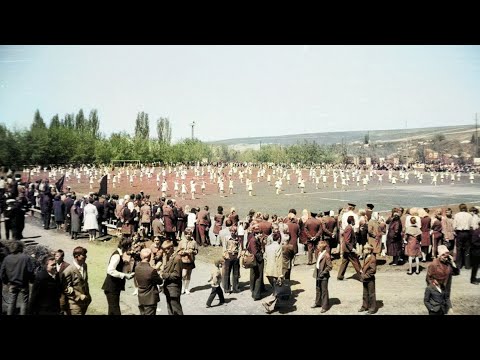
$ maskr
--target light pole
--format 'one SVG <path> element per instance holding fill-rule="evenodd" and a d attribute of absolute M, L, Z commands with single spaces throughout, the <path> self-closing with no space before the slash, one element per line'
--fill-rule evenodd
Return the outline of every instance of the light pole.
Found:
<path fill-rule="evenodd" d="M 194 131 L 195 121 L 193 121 L 190 125 L 192 128 L 191 133 L 191 137 L 193 141 L 194 138 Z"/>

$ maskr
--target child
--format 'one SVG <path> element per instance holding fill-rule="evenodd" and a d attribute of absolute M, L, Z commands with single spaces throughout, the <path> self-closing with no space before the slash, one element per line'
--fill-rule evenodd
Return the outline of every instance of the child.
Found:
<path fill-rule="evenodd" d="M 430 315 L 444 315 L 448 312 L 447 299 L 445 289 L 442 290 L 437 280 L 433 279 L 430 285 L 428 285 L 425 291 L 424 299 L 424 303 L 427 308 Z"/>
<path fill-rule="evenodd" d="M 362 307 L 357 311 L 362 312 L 368 310 L 368 314 L 374 314 L 376 311 L 376 299 L 375 282 L 376 264 L 376 260 L 375 256 L 372 252 L 373 248 L 370 244 L 366 244 L 363 249 L 365 256 L 361 274 L 361 280 L 363 284 L 363 300 Z"/>
<path fill-rule="evenodd" d="M 212 289 L 206 304 L 206 308 L 211 308 L 211 304 L 214 299 L 216 294 L 218 294 L 220 302 L 219 305 L 223 305 L 225 302 L 223 293 L 222 289 L 220 285 L 222 277 L 220 268 L 221 269 L 223 265 L 223 259 L 218 259 L 214 261 L 215 267 L 212 271 L 210 279 L 207 281 L 212 285 Z"/>

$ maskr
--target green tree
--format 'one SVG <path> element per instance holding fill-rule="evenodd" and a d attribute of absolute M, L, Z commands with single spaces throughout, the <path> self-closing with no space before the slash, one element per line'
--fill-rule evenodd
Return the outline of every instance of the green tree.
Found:
<path fill-rule="evenodd" d="M 32 164 L 37 164 L 44 165 L 48 164 L 48 130 L 43 119 L 40 114 L 39 110 L 37 109 L 34 115 L 34 119 L 30 129 L 26 136 L 26 144 L 28 144 L 28 151 L 30 152 L 31 156 L 29 160 Z"/>
<path fill-rule="evenodd" d="M 43 119 L 40 114 L 39 110 L 37 109 L 34 115 L 34 119 L 32 125 L 31 124 L 31 129 L 46 129 L 46 125 Z"/>
<path fill-rule="evenodd" d="M 64 119 L 63 123 L 66 128 L 70 129 L 74 129 L 75 125 L 74 118 L 74 114 L 66 114 L 64 118 Z"/>
<path fill-rule="evenodd" d="M 149 138 L 149 121 L 148 114 L 142 111 L 142 112 L 137 114 L 137 117 L 135 127 L 135 138 L 146 140 L 150 139 Z"/>
<path fill-rule="evenodd" d="M 58 114 L 57 114 L 53 116 L 50 123 L 49 129 L 58 128 L 61 126 L 61 125 Z"/>
<path fill-rule="evenodd" d="M 157 121 L 157 131 L 158 141 L 165 144 L 170 144 L 171 140 L 171 128 L 169 119 L 161 117 Z"/>
<path fill-rule="evenodd" d="M 92 109 L 89 115 L 89 119 L 88 124 L 89 131 L 94 139 L 97 139 L 99 135 L 98 133 L 100 124 L 99 122 L 98 113 L 96 109 Z"/>
<path fill-rule="evenodd" d="M 81 108 L 75 118 L 75 130 L 82 132 L 85 130 L 85 119 L 84 114 L 82 109 Z"/>

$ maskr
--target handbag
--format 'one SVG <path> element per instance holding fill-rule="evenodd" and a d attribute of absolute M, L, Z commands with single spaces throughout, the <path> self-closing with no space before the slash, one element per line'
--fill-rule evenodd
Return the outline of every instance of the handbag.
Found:
<path fill-rule="evenodd" d="M 247 251 L 246 251 L 243 256 L 243 267 L 249 269 L 247 268 L 252 268 L 256 266 L 257 265 L 256 260 L 254 255 Z"/>
<path fill-rule="evenodd" d="M 274 296 L 281 298 L 286 298 L 290 297 L 292 293 L 291 290 L 291 286 L 289 281 L 281 278 L 279 278 L 274 284 L 274 293 L 273 291 Z"/>
<path fill-rule="evenodd" d="M 121 233 L 124 234 L 126 234 L 131 235 L 132 233 L 132 227 L 128 224 L 123 224 L 121 229 Z"/>

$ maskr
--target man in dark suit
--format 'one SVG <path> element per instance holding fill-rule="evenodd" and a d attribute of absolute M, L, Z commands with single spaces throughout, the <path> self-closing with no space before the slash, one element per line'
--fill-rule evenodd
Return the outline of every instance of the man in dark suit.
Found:
<path fill-rule="evenodd" d="M 64 252 L 62 249 L 58 249 L 55 253 L 56 269 L 56 271 L 59 277 L 60 278 L 65 269 L 70 265 L 69 263 L 64 261 Z M 62 293 L 60 297 L 60 303 L 61 311 L 65 313 L 66 315 L 67 311 L 67 303 L 65 294 Z"/>
<path fill-rule="evenodd" d="M 153 252 L 148 248 L 143 248 L 140 253 L 141 261 L 135 268 L 135 280 L 138 286 L 138 294 L 139 310 L 141 315 L 155 315 L 156 313 L 157 303 L 160 301 L 158 285 L 162 285 L 163 281 L 156 269 L 150 266 L 150 260 Z"/>
<path fill-rule="evenodd" d="M 69 234 L 71 234 L 71 209 L 74 203 L 74 200 L 71 193 L 67 193 L 64 201 L 65 207 L 64 218 L 65 216 L 65 231 Z"/>
<path fill-rule="evenodd" d="M 333 211 L 325 211 L 325 215 L 322 219 L 323 225 L 324 225 L 323 230 L 323 238 L 327 243 L 329 245 L 330 249 L 336 249 L 338 244 L 338 239 L 336 235 L 337 231 L 337 222 L 335 218 L 333 216 Z"/>
<path fill-rule="evenodd" d="M 319 254 L 314 271 L 313 276 L 316 280 L 316 296 L 314 304 L 310 307 L 314 308 L 320 306 L 322 307 L 321 313 L 325 313 L 329 308 L 328 281 L 330 276 L 329 273 L 332 269 L 331 257 L 329 253 L 326 249 L 328 244 L 324 241 L 321 241 L 318 245 Z"/>
<path fill-rule="evenodd" d="M 164 292 L 166 297 L 169 315 L 184 315 L 180 301 L 182 282 L 182 262 L 181 257 L 175 254 L 173 242 L 169 240 L 165 240 L 162 245 L 162 249 L 166 255 L 166 263 L 163 271 L 161 274 L 163 281 Z"/>
<path fill-rule="evenodd" d="M 44 261 L 44 268 L 37 273 L 32 289 L 31 295 L 30 306 L 31 313 L 34 315 L 59 315 L 61 310 L 60 303 L 60 299 L 62 294 L 62 290 L 59 275 L 56 268 L 56 261 L 54 256 L 47 256 Z"/>
<path fill-rule="evenodd" d="M 317 213 L 311 213 L 311 216 L 306 220 L 305 225 L 305 230 L 308 237 L 307 243 L 308 255 L 308 265 L 314 264 L 314 251 L 322 235 L 323 229 L 321 220 L 316 218 Z"/>
<path fill-rule="evenodd" d="M 425 291 L 424 298 L 424 303 L 427 308 L 430 315 L 444 315 L 448 313 L 447 294 L 444 288 L 443 290 L 437 280 L 433 278 L 431 282 L 427 287 Z"/>

